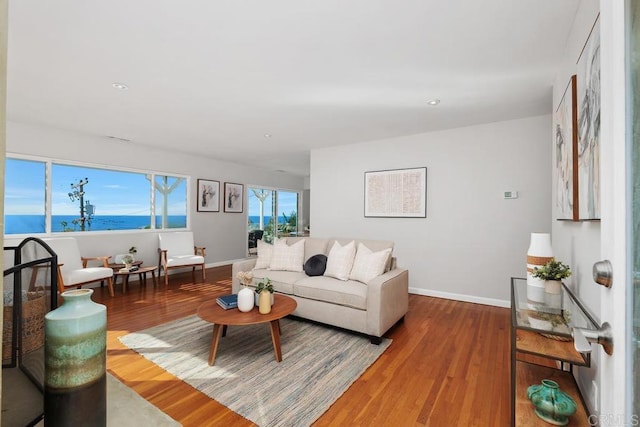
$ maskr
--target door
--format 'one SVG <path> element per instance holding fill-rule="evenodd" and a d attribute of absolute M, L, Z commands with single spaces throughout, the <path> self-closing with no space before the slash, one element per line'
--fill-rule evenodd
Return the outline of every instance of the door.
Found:
<path fill-rule="evenodd" d="M 614 269 L 612 287 L 601 289 L 601 322 L 608 322 L 612 325 L 614 348 L 612 356 L 606 355 L 599 346 L 593 346 L 593 351 L 600 351 L 599 379 L 600 393 L 597 421 L 602 425 L 638 425 L 640 393 L 634 389 L 634 380 L 639 374 L 633 363 L 638 356 L 633 343 L 631 320 L 634 316 L 633 276 L 634 269 L 640 272 L 640 265 L 634 265 L 634 257 L 640 259 L 640 237 L 634 230 L 633 224 L 637 223 L 640 217 L 640 201 L 631 190 L 638 179 L 635 175 L 640 175 L 640 162 L 632 160 L 640 148 L 640 138 L 632 136 L 640 134 L 640 129 L 631 118 L 638 116 L 637 108 L 640 104 L 640 88 L 632 76 L 637 74 L 638 63 L 630 62 L 628 67 L 625 61 L 625 57 L 640 57 L 640 21 L 636 19 L 639 0 L 616 1 L 602 0 L 600 4 L 601 34 L 601 182 L 601 258 L 610 260 Z"/>

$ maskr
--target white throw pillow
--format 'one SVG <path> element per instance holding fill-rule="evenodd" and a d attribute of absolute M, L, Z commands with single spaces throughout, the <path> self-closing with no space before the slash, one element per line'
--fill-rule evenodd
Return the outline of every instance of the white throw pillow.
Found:
<path fill-rule="evenodd" d="M 352 269 L 350 274 L 349 279 L 366 283 L 376 277 L 384 273 L 387 263 L 391 253 L 391 247 L 377 252 L 373 252 L 361 243 L 359 242 Z"/>
<path fill-rule="evenodd" d="M 262 241 L 263 240 L 257 240 L 257 251 L 258 257 L 254 269 L 265 269 L 269 267 L 271 263 L 271 261 L 273 250 L 273 245 Z"/>
<path fill-rule="evenodd" d="M 344 246 L 341 245 L 336 241 L 329 252 L 327 262 L 326 269 L 324 275 L 336 278 L 345 281 L 349 279 L 349 272 L 351 271 L 356 251 L 355 242 L 352 241 Z"/>
<path fill-rule="evenodd" d="M 303 271 L 304 259 L 304 248 L 305 240 L 301 240 L 290 246 L 287 245 L 285 239 L 278 239 L 273 246 L 273 252 L 270 265 L 268 270 L 273 270 L 294 271 L 299 272 Z"/>

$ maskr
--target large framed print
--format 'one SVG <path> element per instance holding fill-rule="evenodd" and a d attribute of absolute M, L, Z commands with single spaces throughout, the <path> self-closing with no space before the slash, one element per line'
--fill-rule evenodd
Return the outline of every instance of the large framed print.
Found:
<path fill-rule="evenodd" d="M 243 213 L 243 184 L 239 184 L 226 182 L 224 184 L 224 212 Z"/>
<path fill-rule="evenodd" d="M 578 117 L 578 198 L 579 220 L 600 220 L 600 214 L 600 33 L 598 16 L 593 26 L 577 62 L 577 95 Z"/>
<path fill-rule="evenodd" d="M 197 212 L 219 212 L 220 190 L 220 182 L 213 180 L 197 179 Z"/>
<path fill-rule="evenodd" d="M 578 199 L 578 154 L 577 111 L 576 75 L 573 75 L 570 79 L 562 98 L 555 112 L 554 119 L 555 154 L 556 196 L 557 220 L 579 220 Z"/>
<path fill-rule="evenodd" d="M 427 171 L 426 167 L 412 168 L 365 172 L 365 217 L 391 217 L 426 218 L 426 208 L 427 182 L 426 177 Z"/>

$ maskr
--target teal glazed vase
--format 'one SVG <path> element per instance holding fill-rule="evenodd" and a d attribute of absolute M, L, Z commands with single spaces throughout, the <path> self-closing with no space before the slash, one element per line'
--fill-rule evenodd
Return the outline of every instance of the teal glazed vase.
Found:
<path fill-rule="evenodd" d="M 56 426 L 78 426 L 83 425 L 106 426 L 106 306 L 91 301 L 92 289 L 77 289 L 61 293 L 64 302 L 60 307 L 46 314 L 45 319 L 45 410 L 44 419 L 45 425 Z"/>
<path fill-rule="evenodd" d="M 567 425 L 569 421 L 569 417 L 575 413 L 577 408 L 576 402 L 567 394 L 559 389 L 558 384 L 554 381 L 545 379 L 539 384 L 530 386 L 527 390 L 527 396 L 535 408 L 536 415 L 543 420 L 551 424 L 562 426 Z"/>

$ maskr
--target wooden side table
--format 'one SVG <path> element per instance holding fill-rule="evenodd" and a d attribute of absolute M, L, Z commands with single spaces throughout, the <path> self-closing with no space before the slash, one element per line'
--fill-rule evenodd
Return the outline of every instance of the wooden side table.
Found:
<path fill-rule="evenodd" d="M 129 276 L 138 274 L 139 279 L 139 283 L 146 286 L 146 277 L 147 273 L 151 273 L 154 286 L 157 286 L 157 282 L 156 275 L 157 266 L 151 266 L 149 267 L 139 267 L 139 269 L 134 271 L 126 271 L 114 270 L 114 286 L 117 282 L 118 276 L 122 276 L 123 293 L 126 292 L 126 288 L 129 280 Z"/>

